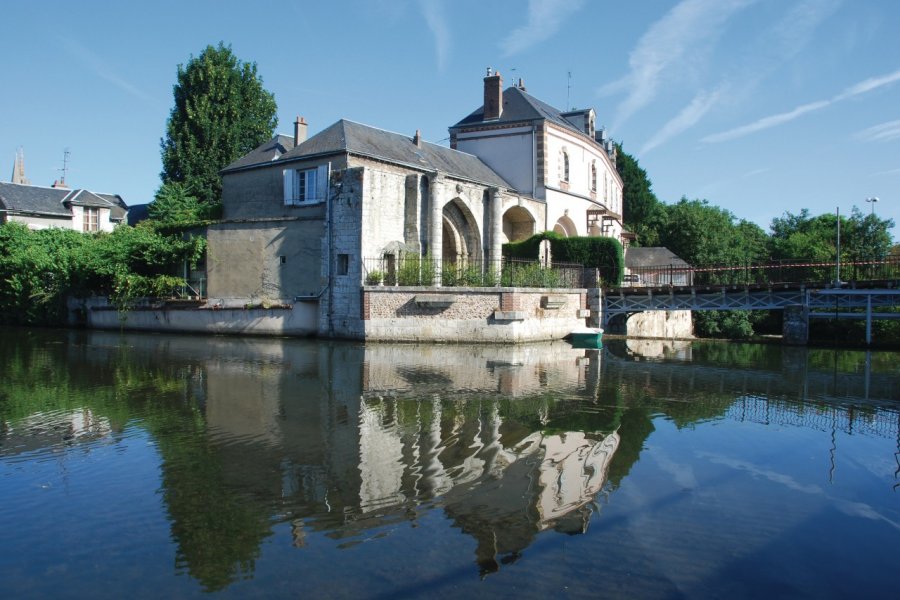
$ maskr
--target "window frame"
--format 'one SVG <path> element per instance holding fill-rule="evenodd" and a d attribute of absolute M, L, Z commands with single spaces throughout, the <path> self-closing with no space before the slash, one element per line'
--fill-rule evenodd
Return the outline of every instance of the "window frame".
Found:
<path fill-rule="evenodd" d="M 100 209 L 96 207 L 82 207 L 82 232 L 95 232 L 99 231 Z"/>

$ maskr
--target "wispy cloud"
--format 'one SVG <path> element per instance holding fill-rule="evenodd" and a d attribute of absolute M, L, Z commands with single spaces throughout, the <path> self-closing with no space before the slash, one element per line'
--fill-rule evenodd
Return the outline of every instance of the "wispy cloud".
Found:
<path fill-rule="evenodd" d="M 888 141 L 900 138 L 900 120 L 895 120 L 870 127 L 858 133 L 855 137 L 860 140 L 868 142 L 877 141 Z"/>
<path fill-rule="evenodd" d="M 892 169 L 878 172 L 872 173 L 872 176 L 893 175 L 896 174 L 900 174 L 900 168 L 896 168 L 898 169 Z"/>
<path fill-rule="evenodd" d="M 629 58 L 630 72 L 624 78 L 601 87 L 599 92 L 602 96 L 627 90 L 628 95 L 616 110 L 615 125 L 619 125 L 655 99 L 665 80 L 680 78 L 685 72 L 696 68 L 696 64 L 714 44 L 726 20 L 757 0 L 684 0 L 661 19 L 652 25 L 639 41 Z"/>
<path fill-rule="evenodd" d="M 69 38 L 59 38 L 66 50 L 97 76 L 125 92 L 137 98 L 150 104 L 157 104 L 157 99 L 153 97 L 115 73 L 106 65 L 100 57 L 81 44 Z"/>
<path fill-rule="evenodd" d="M 767 172 L 771 171 L 771 168 L 759 168 L 750 171 L 741 176 L 744 178 L 749 178 L 758 176 Z"/>
<path fill-rule="evenodd" d="M 789 111 L 761 118 L 754 122 L 723 132 L 704 137 L 701 141 L 708 143 L 715 143 L 733 140 L 760 131 L 790 122 L 808 113 L 821 110 L 835 103 L 870 92 L 900 80 L 900 69 L 886 75 L 868 79 L 849 87 L 831 99 L 817 101 L 801 105 Z"/>
<path fill-rule="evenodd" d="M 710 93 L 701 92 L 674 118 L 661 128 L 641 149 L 639 154 L 643 155 L 672 138 L 693 126 L 714 106 L 722 92 L 718 90 Z"/>
<path fill-rule="evenodd" d="M 528 9 L 528 20 L 524 25 L 514 30 L 505 38 L 499 44 L 505 58 L 525 50 L 553 36 L 560 28 L 567 17 L 581 8 L 585 0 L 529 0 Z"/>
<path fill-rule="evenodd" d="M 449 54 L 450 48 L 450 34 L 444 10 L 444 6 L 441 0 L 420 0 L 419 4 L 427 25 L 431 32 L 434 39 L 436 57 L 438 69 L 443 70 L 446 64 Z"/>

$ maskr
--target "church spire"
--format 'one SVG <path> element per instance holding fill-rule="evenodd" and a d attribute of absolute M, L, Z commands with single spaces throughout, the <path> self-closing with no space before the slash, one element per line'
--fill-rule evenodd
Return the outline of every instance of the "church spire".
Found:
<path fill-rule="evenodd" d="M 15 184 L 30 185 L 31 182 L 25 177 L 24 160 L 24 149 L 20 147 L 16 152 L 16 157 L 11 181 Z"/>

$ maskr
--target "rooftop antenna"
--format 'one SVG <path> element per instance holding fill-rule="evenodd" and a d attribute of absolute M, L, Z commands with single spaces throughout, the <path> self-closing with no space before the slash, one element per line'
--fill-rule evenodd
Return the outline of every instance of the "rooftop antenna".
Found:
<path fill-rule="evenodd" d="M 70 150 L 66 147 L 64 150 L 63 167 L 58 171 L 62 171 L 62 175 L 60 183 L 65 185 L 68 168 L 68 163 L 70 154 Z"/>
<path fill-rule="evenodd" d="M 571 85 L 572 77 L 572 72 L 568 70 L 567 75 L 567 94 L 566 111 L 569 111 L 571 109 L 570 100 Z"/>

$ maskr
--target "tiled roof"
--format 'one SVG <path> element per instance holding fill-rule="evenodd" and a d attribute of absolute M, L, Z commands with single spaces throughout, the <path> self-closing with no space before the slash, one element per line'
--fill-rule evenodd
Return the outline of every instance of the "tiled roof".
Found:
<path fill-rule="evenodd" d="M 289 151 L 279 158 L 279 162 L 337 153 L 348 153 L 365 156 L 429 171 L 437 171 L 463 179 L 493 186 L 511 188 L 510 184 L 491 169 L 476 156 L 424 141 L 418 147 L 410 137 L 346 120 L 340 120 Z M 257 155 L 258 148 L 224 170 L 227 171 L 245 166 L 268 164 L 272 158 L 255 163 L 247 158 Z"/>
<path fill-rule="evenodd" d="M 70 205 L 84 206 L 110 209 L 111 220 L 123 220 L 127 212 L 127 206 L 119 195 L 101 194 L 82 189 L 53 188 L 0 182 L 0 207 L 12 212 L 17 212 L 67 217 L 71 216 Z"/>
<path fill-rule="evenodd" d="M 666 266 L 671 265 L 683 267 L 689 266 L 687 262 L 680 258 L 667 248 L 663 247 L 639 247 L 629 246 L 625 252 L 625 267 L 630 268 L 661 266 Z"/>
<path fill-rule="evenodd" d="M 250 152 L 236 160 L 223 169 L 223 172 L 250 166 L 266 163 L 276 159 L 285 154 L 294 148 L 294 138 L 290 136 L 278 134 L 276 136 L 262 144 Z"/>
<path fill-rule="evenodd" d="M 583 135 L 585 133 L 564 117 L 562 112 L 555 108 L 532 96 L 520 88 L 513 86 L 503 91 L 503 109 L 499 118 L 485 121 L 484 116 L 484 107 L 482 106 L 454 125 L 450 129 L 465 127 L 484 123 L 497 124 L 539 120 L 547 120 Z M 566 114 L 576 114 L 582 111 L 574 111 Z"/>
<path fill-rule="evenodd" d="M 71 216 L 71 211 L 63 204 L 63 200 L 73 191 L 68 189 L 53 188 L 0 182 L 0 206 L 9 211 L 65 216 Z"/>

